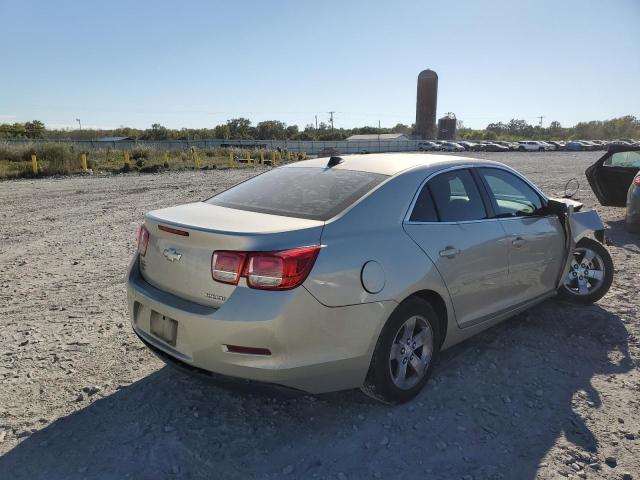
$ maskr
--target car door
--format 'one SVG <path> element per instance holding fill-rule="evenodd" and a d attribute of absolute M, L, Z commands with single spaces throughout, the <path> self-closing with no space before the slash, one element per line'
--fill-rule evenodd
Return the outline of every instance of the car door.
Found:
<path fill-rule="evenodd" d="M 504 290 L 507 280 L 508 271 L 506 235 L 497 219 L 489 219 L 488 206 L 472 173 L 466 168 L 454 168 L 438 174 L 428 179 L 417 196 L 413 206 L 404 223 L 405 230 L 434 263 L 445 283 L 451 297 L 458 326 L 465 327 L 480 322 L 497 311 L 502 310 L 508 302 Z"/>
<path fill-rule="evenodd" d="M 627 192 L 635 176 L 640 169 L 640 149 L 636 148 L 630 148 L 623 151 L 609 151 L 595 163 L 587 169 L 585 173 L 591 187 L 599 201 L 604 206 L 618 206 L 622 207 L 626 206 Z"/>
<path fill-rule="evenodd" d="M 481 167 L 476 169 L 484 185 L 496 217 L 503 227 L 508 239 L 508 283 L 507 290 L 514 306 L 528 301 L 554 290 L 561 270 L 564 264 L 565 235 L 559 218 L 545 209 L 545 201 L 537 191 L 521 177 L 505 169 L 490 167 Z"/>

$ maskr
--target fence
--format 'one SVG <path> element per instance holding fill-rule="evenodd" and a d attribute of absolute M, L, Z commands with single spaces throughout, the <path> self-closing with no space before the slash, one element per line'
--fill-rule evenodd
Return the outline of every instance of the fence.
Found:
<path fill-rule="evenodd" d="M 166 150 L 183 150 L 193 147 L 201 149 L 220 147 L 278 149 L 294 152 L 304 152 L 308 154 L 315 155 L 326 149 L 334 149 L 343 154 L 389 152 L 417 151 L 420 140 L 387 140 L 347 141 L 302 141 L 280 140 L 244 140 L 211 139 L 207 140 L 182 140 L 160 141 L 91 141 L 69 140 L 8 140 L 7 143 L 15 144 L 28 143 L 63 143 L 72 144 L 87 150 L 108 148 L 118 150 L 130 150 L 140 146 L 149 146 Z"/>

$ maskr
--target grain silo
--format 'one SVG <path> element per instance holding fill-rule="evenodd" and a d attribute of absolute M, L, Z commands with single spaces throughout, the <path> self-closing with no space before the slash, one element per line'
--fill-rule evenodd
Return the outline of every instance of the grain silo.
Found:
<path fill-rule="evenodd" d="M 416 123 L 415 128 L 418 139 L 436 139 L 436 116 L 437 98 L 438 76 L 434 71 L 428 69 L 421 72 L 418 77 L 417 88 L 416 117 Z"/>
<path fill-rule="evenodd" d="M 438 134 L 437 138 L 440 140 L 455 140 L 457 122 L 456 115 L 449 111 L 446 115 L 438 120 Z"/>

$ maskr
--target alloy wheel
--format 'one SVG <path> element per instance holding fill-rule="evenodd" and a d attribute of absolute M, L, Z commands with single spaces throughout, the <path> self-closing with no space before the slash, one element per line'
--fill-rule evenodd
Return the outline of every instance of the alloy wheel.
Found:
<path fill-rule="evenodd" d="M 575 249 L 570 270 L 564 282 L 565 288 L 574 295 L 583 296 L 589 295 L 601 287 L 605 277 L 605 268 L 603 259 L 597 253 L 590 249 L 579 247 Z"/>
<path fill-rule="evenodd" d="M 401 325 L 396 334 L 390 351 L 389 366 L 392 380 L 397 387 L 407 391 L 419 383 L 425 376 L 433 355 L 434 337 L 432 329 L 425 317 L 417 315 L 409 318 Z"/>

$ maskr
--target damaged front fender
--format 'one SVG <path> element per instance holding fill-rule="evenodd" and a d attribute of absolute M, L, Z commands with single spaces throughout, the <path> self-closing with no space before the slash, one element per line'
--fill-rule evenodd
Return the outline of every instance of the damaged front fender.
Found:
<path fill-rule="evenodd" d="M 592 232 L 596 239 L 604 244 L 604 234 L 605 228 L 598 214 L 595 210 L 584 211 L 575 211 L 576 206 L 580 210 L 583 204 L 575 205 L 579 202 L 571 201 L 566 201 L 555 199 L 549 199 L 549 206 L 559 217 L 565 231 L 565 260 L 564 267 L 561 271 L 558 277 L 556 287 L 560 288 L 570 269 L 576 244 L 583 238 L 588 236 Z"/>
<path fill-rule="evenodd" d="M 574 242 L 576 243 L 581 239 L 588 236 L 591 231 L 599 242 L 604 243 L 604 237 L 605 227 L 597 212 L 593 210 L 586 211 L 574 212 L 569 216 L 569 220 L 571 228 L 571 232 Z"/>

